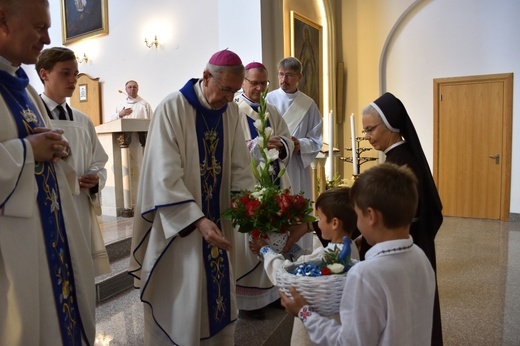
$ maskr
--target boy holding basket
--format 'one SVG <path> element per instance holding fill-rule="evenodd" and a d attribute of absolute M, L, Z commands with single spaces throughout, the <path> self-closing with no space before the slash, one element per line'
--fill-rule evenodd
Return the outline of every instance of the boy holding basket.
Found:
<path fill-rule="evenodd" d="M 365 259 L 352 267 L 347 275 L 340 306 L 340 322 L 323 317 L 312 311 L 305 300 L 295 289 L 291 288 L 292 298 L 281 292 L 282 304 L 286 310 L 301 320 L 308 331 L 312 341 L 319 345 L 428 345 L 431 341 L 432 321 L 435 286 L 435 278 L 433 270 L 424 252 L 414 244 L 409 234 L 409 228 L 416 211 L 418 199 L 417 188 L 417 180 L 409 168 L 405 166 L 400 167 L 389 163 L 383 163 L 368 170 L 360 175 L 351 189 L 351 197 L 357 216 L 357 226 L 372 247 L 367 253 Z"/>

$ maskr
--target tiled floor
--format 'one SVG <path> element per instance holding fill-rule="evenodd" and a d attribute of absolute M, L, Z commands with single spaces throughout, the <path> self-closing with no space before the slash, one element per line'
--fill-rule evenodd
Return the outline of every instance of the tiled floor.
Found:
<path fill-rule="evenodd" d="M 446 217 L 436 239 L 437 249 L 438 279 L 445 345 L 463 346 L 488 345 L 520 346 L 520 222 L 506 222 Z M 142 309 L 136 290 L 131 290 L 97 306 L 97 321 L 98 345 L 142 345 Z M 266 312 L 266 320 L 238 319 L 236 345 L 288 345 L 287 335 L 268 339 L 268 332 L 277 329 L 283 334 L 290 334 L 291 319 L 286 318 L 284 310 L 271 307 Z M 115 238 L 125 232 L 131 232 L 131 219 L 115 219 L 103 216 L 105 239 Z M 103 344 L 101 340 L 104 337 L 111 342 Z"/>

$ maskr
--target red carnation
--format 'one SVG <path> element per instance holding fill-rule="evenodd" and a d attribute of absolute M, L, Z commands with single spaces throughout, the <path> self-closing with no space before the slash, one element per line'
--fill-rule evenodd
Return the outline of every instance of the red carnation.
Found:
<path fill-rule="evenodd" d="M 245 196 L 240 197 L 240 202 L 245 205 L 250 201 L 250 197 L 249 199 L 250 195 L 248 194 L 243 195 Z"/>
<path fill-rule="evenodd" d="M 284 193 L 278 197 L 278 203 L 280 208 L 282 212 L 286 212 L 291 206 L 293 202 L 292 200 L 292 196 L 287 193 Z"/>
<path fill-rule="evenodd" d="M 304 196 L 300 194 L 296 195 L 295 194 L 293 201 L 293 207 L 297 210 L 303 210 L 305 207 L 307 202 Z"/>
<path fill-rule="evenodd" d="M 260 201 L 256 200 L 249 200 L 245 207 L 246 210 L 245 211 L 246 216 L 253 217 L 255 216 L 256 211 L 260 205 L 261 204 Z"/>

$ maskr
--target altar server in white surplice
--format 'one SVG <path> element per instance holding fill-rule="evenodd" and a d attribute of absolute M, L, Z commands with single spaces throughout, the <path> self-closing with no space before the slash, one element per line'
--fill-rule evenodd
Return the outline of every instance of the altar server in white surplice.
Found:
<path fill-rule="evenodd" d="M 235 93 L 240 89 L 244 78 L 244 67 L 239 57 L 228 49 L 213 54 L 200 79 L 191 79 L 179 90 L 166 97 L 158 106 L 151 120 L 149 131 L 149 140 L 145 148 L 135 210 L 130 271 L 136 277 L 135 286 L 140 289 L 140 297 L 144 304 L 145 345 L 234 345 L 234 330 L 238 312 L 235 294 L 235 250 L 234 231 L 231 222 L 220 218 L 220 213 L 231 206 L 231 193 L 254 187 L 250 155 L 247 149 L 237 105 L 232 101 Z"/>
<path fill-rule="evenodd" d="M 93 345 L 95 337 L 95 293 L 94 270 L 91 256 L 90 241 L 82 232 L 72 196 L 73 192 L 80 192 L 76 174 L 68 163 L 68 143 L 62 135 L 64 130 L 53 129 L 42 101 L 34 89 L 29 84 L 29 79 L 20 64 L 34 64 L 44 46 L 50 43 L 48 32 L 51 23 L 48 0 L 22 0 L 10 1 L 0 0 L 0 160 L 2 167 L 0 171 L 0 345 L 18 346 L 33 345 L 45 346 L 62 345 Z"/>
<path fill-rule="evenodd" d="M 257 256 L 249 250 L 249 240 L 247 234 L 236 232 L 235 237 L 237 244 L 237 305 L 240 310 L 257 310 L 279 299 L 278 290 L 270 281 Z M 268 72 L 264 65 L 258 62 L 252 62 L 245 66 L 245 77 L 242 87 L 242 92 L 234 99 L 239 107 L 245 139 L 252 156 L 259 162 L 263 160 L 257 144 L 258 133 L 253 123 L 258 119 L 258 110 L 260 106 L 260 99 L 268 84 Z M 269 113 L 268 124 L 273 130 L 273 134 L 270 138 L 268 148 L 279 150 L 279 158 L 274 164 L 275 175 L 285 168 L 291 157 L 294 147 L 287 125 L 274 106 L 268 104 L 266 109 Z M 283 174 L 280 183 L 282 188 L 290 188 L 290 182 L 288 174 Z"/>
<path fill-rule="evenodd" d="M 302 67 L 300 61 L 292 56 L 281 60 L 278 64 L 278 77 L 280 88 L 268 93 L 266 101 L 276 107 L 287 124 L 293 140 L 295 149 L 287 167 L 293 193 L 303 192 L 306 198 L 312 199 L 311 163 L 322 148 L 322 117 L 316 103 L 308 96 L 297 89 L 299 81 L 302 77 Z M 312 252 L 312 245 L 313 241 L 312 234 L 307 234 L 300 239 L 298 243 L 303 250 Z"/>
<path fill-rule="evenodd" d="M 91 241 L 91 250 L 97 275 L 105 274 L 110 272 L 109 262 L 103 238 L 97 218 L 101 213 L 99 198 L 99 192 L 104 187 L 106 179 L 106 172 L 105 165 L 108 160 L 108 156 L 100 143 L 92 121 L 84 114 L 78 110 L 70 107 L 66 102 L 66 97 L 71 97 L 77 83 L 78 65 L 75 54 L 72 50 L 62 47 L 53 47 L 42 51 L 35 66 L 36 70 L 44 84 L 44 91 L 41 97 L 54 127 L 63 129 L 70 145 L 72 155 L 67 161 L 77 173 L 81 193 L 74 195 L 77 211 L 86 239 Z"/>

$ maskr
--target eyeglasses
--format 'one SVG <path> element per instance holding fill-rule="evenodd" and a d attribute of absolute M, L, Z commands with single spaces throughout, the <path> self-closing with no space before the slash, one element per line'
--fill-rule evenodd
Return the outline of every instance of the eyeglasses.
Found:
<path fill-rule="evenodd" d="M 287 73 L 279 72 L 278 75 L 279 78 L 293 78 L 297 76 L 297 74 L 293 73 Z"/>
<path fill-rule="evenodd" d="M 236 92 L 240 90 L 241 89 L 233 90 L 229 89 L 225 89 L 221 86 L 213 75 L 211 75 L 211 77 L 215 82 L 223 95 L 226 96 L 234 95 Z"/>
<path fill-rule="evenodd" d="M 362 133 L 366 135 L 371 135 L 371 134 L 378 126 L 382 124 L 383 123 L 380 123 L 376 125 L 371 127 L 368 127 L 362 130 Z"/>
<path fill-rule="evenodd" d="M 261 81 L 263 82 L 249 80 L 248 78 L 243 78 L 251 84 L 251 86 L 256 87 L 258 86 L 265 87 L 268 85 L 269 85 L 269 81 Z"/>

